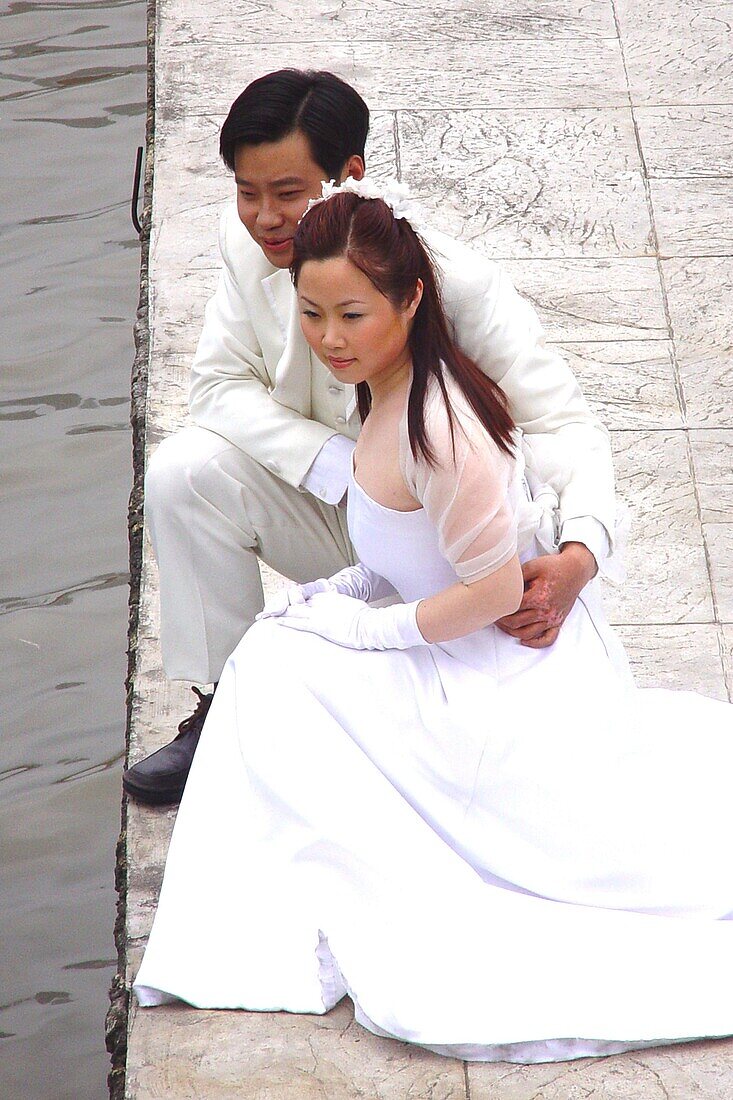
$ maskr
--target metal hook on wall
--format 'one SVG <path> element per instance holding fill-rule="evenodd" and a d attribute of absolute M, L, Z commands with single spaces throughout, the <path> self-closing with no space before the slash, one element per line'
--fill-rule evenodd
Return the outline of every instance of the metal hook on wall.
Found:
<path fill-rule="evenodd" d="M 139 236 L 142 232 L 142 228 L 138 216 L 138 210 L 140 186 L 142 175 L 142 170 L 144 149 L 141 145 L 137 150 L 135 169 L 131 201 L 131 217 L 133 225 Z"/>

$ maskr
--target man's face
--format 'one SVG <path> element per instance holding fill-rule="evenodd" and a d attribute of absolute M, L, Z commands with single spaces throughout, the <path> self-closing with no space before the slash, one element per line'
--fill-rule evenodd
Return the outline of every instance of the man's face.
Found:
<path fill-rule="evenodd" d="M 269 261 L 278 268 L 288 268 L 292 260 L 292 239 L 298 222 L 305 210 L 309 199 L 321 196 L 321 183 L 326 173 L 313 159 L 307 138 L 301 132 L 295 132 L 277 141 L 241 146 L 235 153 L 235 176 L 239 217 L 251 236 L 261 248 Z"/>

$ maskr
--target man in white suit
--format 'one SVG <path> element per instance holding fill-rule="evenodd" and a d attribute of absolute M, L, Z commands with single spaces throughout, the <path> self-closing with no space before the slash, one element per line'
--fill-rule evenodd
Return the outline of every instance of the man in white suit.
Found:
<path fill-rule="evenodd" d="M 223 214 L 219 236 L 223 264 L 217 291 L 209 303 L 192 371 L 190 410 L 193 424 L 163 442 L 151 460 L 145 487 L 146 514 L 160 572 L 161 638 L 164 668 L 169 678 L 216 685 L 225 661 L 263 604 L 258 558 L 298 583 L 330 575 L 354 561 L 343 508 L 350 456 L 360 426 L 351 387 L 340 385 L 311 354 L 303 337 L 289 272 L 293 232 L 310 198 L 320 195 L 323 179 L 362 178 L 369 115 L 356 91 L 332 74 L 284 70 L 253 81 L 235 101 L 221 131 L 220 152 L 235 178 L 238 199 Z M 440 233 L 425 234 L 440 270 L 445 307 L 460 346 L 507 393 L 513 417 L 524 433 L 529 471 L 555 502 L 553 551 L 524 565 L 526 594 L 520 610 L 498 624 L 526 646 L 551 646 L 573 604 L 599 570 L 613 573 L 615 512 L 612 462 L 607 432 L 589 410 L 570 369 L 558 353 L 546 347 L 539 319 L 496 264 Z M 195 689 L 201 700 L 172 743 L 124 772 L 124 788 L 140 801 L 164 805 L 180 798 L 211 697 Z"/>

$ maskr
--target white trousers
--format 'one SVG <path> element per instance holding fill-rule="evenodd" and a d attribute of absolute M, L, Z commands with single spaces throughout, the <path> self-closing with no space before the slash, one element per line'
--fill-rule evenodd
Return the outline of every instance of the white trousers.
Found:
<path fill-rule="evenodd" d="M 145 513 L 160 574 L 160 636 L 164 670 L 170 679 L 208 684 L 218 681 L 227 659 L 264 604 L 258 559 L 298 583 L 330 575 L 356 560 L 347 532 L 346 511 L 323 503 L 310 494 L 292 488 L 219 435 L 193 425 L 164 440 L 152 457 L 145 478 Z"/>

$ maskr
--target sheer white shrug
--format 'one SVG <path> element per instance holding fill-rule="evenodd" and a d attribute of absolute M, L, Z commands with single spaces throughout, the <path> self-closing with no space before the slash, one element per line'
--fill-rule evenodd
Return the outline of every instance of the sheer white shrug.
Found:
<path fill-rule="evenodd" d="M 507 563 L 518 552 L 519 500 L 524 496 L 517 458 L 504 453 L 490 436 L 455 383 L 446 374 L 446 382 L 453 414 L 453 434 L 446 404 L 438 384 L 431 379 L 425 402 L 426 433 L 437 460 L 433 467 L 419 454 L 415 459 L 409 446 L 406 409 L 402 419 L 400 438 L 400 461 L 403 477 L 412 495 L 420 502 L 438 533 L 440 551 L 464 584 L 484 579 Z"/>

